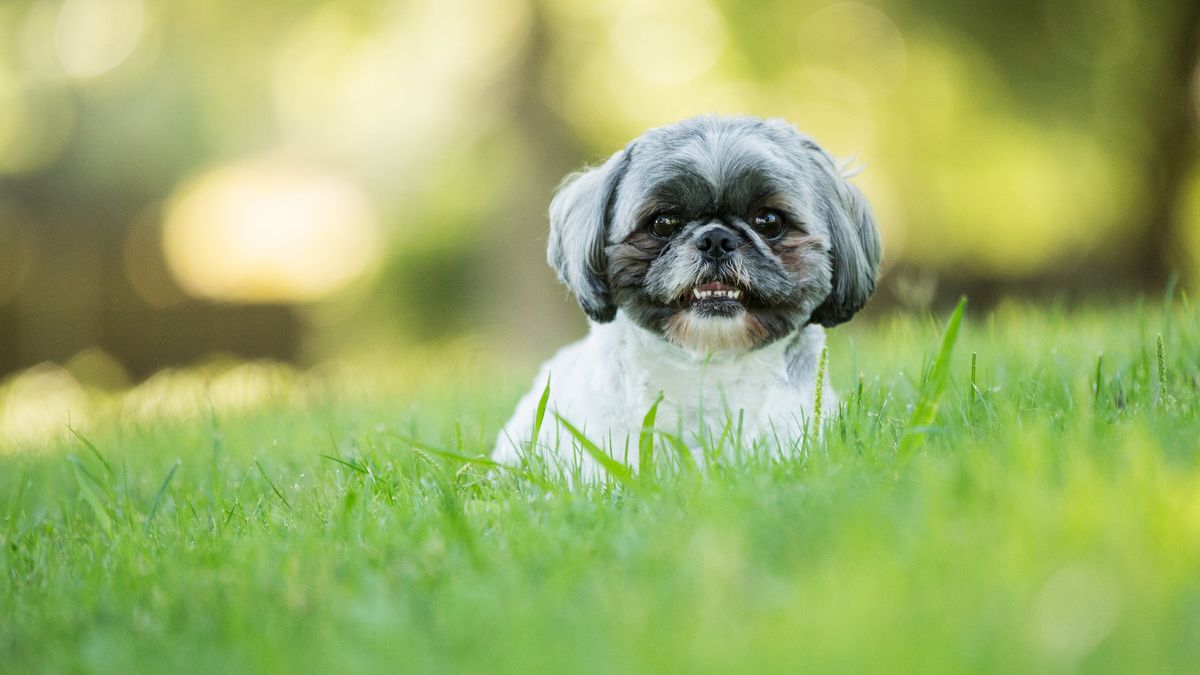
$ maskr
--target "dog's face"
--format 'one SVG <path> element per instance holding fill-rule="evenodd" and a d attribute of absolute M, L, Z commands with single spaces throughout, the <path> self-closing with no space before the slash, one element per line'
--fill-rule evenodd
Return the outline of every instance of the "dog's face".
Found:
<path fill-rule="evenodd" d="M 552 202 L 549 261 L 593 321 L 611 321 L 619 308 L 639 325 L 673 343 L 698 352 L 751 350 L 778 340 L 810 322 L 833 326 L 846 321 L 862 307 L 874 288 L 881 247 L 872 214 L 863 196 L 841 176 L 829 155 L 786 123 L 751 118 L 703 117 L 648 131 L 600 167 L 569 177 Z"/>

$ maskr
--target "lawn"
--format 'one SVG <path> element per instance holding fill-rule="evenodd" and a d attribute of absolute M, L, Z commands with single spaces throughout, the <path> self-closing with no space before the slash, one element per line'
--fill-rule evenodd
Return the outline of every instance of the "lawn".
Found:
<path fill-rule="evenodd" d="M 709 441 L 709 460 L 692 469 L 667 433 L 653 435 L 656 464 L 633 478 L 620 471 L 589 485 L 538 465 L 517 473 L 457 459 L 486 453 L 500 424 L 531 379 L 536 364 L 510 365 L 463 345 L 365 366 L 331 365 L 306 373 L 262 363 L 165 373 L 124 394 L 87 393 L 67 428 L 23 424 L 36 410 L 7 395 L 0 444 L 0 672 L 796 672 L 1197 672 L 1200 659 L 1200 320 L 1187 300 L 1086 308 L 1003 305 L 985 315 L 968 312 L 949 359 L 938 359 L 947 318 L 904 315 L 857 321 L 831 332 L 827 378 L 843 398 L 841 413 L 780 457 L 732 433 Z"/>

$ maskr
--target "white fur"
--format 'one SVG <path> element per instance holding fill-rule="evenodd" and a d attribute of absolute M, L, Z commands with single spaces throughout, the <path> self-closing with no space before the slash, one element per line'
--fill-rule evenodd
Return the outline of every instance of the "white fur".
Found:
<path fill-rule="evenodd" d="M 593 323 L 586 338 L 561 350 L 542 366 L 530 390 L 519 402 L 515 413 L 500 432 L 493 459 L 514 464 L 529 449 L 538 402 L 550 377 L 550 397 L 537 451 L 555 453 L 560 460 L 571 462 L 572 436 L 558 427 L 552 412 L 559 414 L 618 459 L 636 467 L 638 457 L 637 441 L 645 414 L 660 392 L 664 395 L 654 427 L 680 434 L 690 447 L 697 447 L 699 437 L 718 438 L 729 419 L 736 423 L 741 412 L 744 441 L 763 439 L 782 452 L 798 439 L 813 416 L 817 367 L 826 336 L 821 326 L 810 325 L 787 338 L 754 351 L 705 355 L 681 348 L 636 325 L 620 311 L 611 323 Z M 826 412 L 835 407 L 835 397 L 825 384 L 821 403 Z M 582 470 L 592 474 L 597 466 L 585 455 Z"/>

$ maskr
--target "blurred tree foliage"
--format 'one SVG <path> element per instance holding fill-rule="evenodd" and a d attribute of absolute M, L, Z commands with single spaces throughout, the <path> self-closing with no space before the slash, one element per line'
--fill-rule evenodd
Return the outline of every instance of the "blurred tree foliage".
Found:
<path fill-rule="evenodd" d="M 1007 3 L 676 0 L 414 0 L 403 2 L 166 2 L 162 0 L 7 0 L 0 11 L 0 372 L 102 346 L 138 375 L 215 350 L 306 359 L 351 345 L 479 333 L 537 353 L 581 330 L 582 320 L 543 264 L 546 203 L 561 176 L 584 162 L 600 160 L 646 128 L 700 112 L 747 113 L 788 118 L 838 155 L 854 155 L 868 169 L 857 179 L 877 207 L 888 245 L 887 274 L 897 280 L 936 272 L 945 296 L 968 290 L 982 299 L 1009 292 L 1138 291 L 1161 288 L 1173 270 L 1195 281 L 1200 261 L 1200 186 L 1196 123 L 1200 4 L 1190 0 L 1016 0 Z M 358 281 L 295 290 L 297 274 L 320 275 L 335 265 L 352 228 L 381 252 L 364 258 Z M 203 177 L 214 187 L 189 226 L 212 229 L 212 246 L 180 246 L 178 210 Z"/>

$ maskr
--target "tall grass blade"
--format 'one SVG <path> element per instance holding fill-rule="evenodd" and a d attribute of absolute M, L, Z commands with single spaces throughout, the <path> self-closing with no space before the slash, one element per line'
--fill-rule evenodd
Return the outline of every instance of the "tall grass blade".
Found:
<path fill-rule="evenodd" d="M 821 433 L 824 382 L 825 378 L 827 363 L 827 355 L 828 347 L 823 345 L 819 360 L 815 389 L 814 410 L 813 424 L 814 434 L 819 437 Z"/>
<path fill-rule="evenodd" d="M 967 303 L 966 297 L 961 297 L 943 332 L 939 349 L 921 389 L 918 400 L 901 440 L 899 451 L 902 456 L 906 456 L 923 444 L 934 421 L 942 398 L 948 384 L 950 369 L 950 360 L 962 321 Z"/>
<path fill-rule="evenodd" d="M 660 432 L 660 435 L 668 442 L 668 446 L 674 450 L 679 459 L 682 466 L 689 471 L 694 472 L 698 470 L 697 464 L 690 450 L 680 437 L 664 432 Z"/>
<path fill-rule="evenodd" d="M 612 458 L 578 429 L 561 416 L 555 413 L 555 417 L 567 432 L 579 442 L 581 448 L 589 455 L 612 477 L 621 483 L 630 486 L 636 485 L 633 475 L 629 468 Z"/>
<path fill-rule="evenodd" d="M 654 449 L 654 427 L 656 420 L 658 408 L 663 399 L 663 392 L 659 393 L 643 419 L 642 426 L 639 436 L 639 474 L 644 477 L 653 471 Z"/>
<path fill-rule="evenodd" d="M 156 514 L 162 499 L 181 462 L 177 460 L 163 480 L 154 497 L 150 508 L 148 512 L 146 521 L 143 529 L 143 533 L 148 532 L 150 526 Z"/>
<path fill-rule="evenodd" d="M 73 455 L 69 455 L 67 459 L 75 468 L 77 472 L 79 472 L 96 486 L 107 493 L 107 487 L 103 482 L 90 472 L 80 459 Z"/>
<path fill-rule="evenodd" d="M 513 468 L 482 455 L 472 457 L 464 454 L 428 444 L 405 435 L 389 431 L 388 434 L 419 450 L 441 457 L 465 463 L 476 463 L 489 466 L 509 469 Z"/>
<path fill-rule="evenodd" d="M 970 375 L 969 405 L 973 408 L 975 403 L 978 391 L 977 380 L 977 352 L 972 352 L 971 356 Z"/>
<path fill-rule="evenodd" d="M 29 481 L 29 468 L 26 467 L 21 476 L 15 492 L 10 500 L 8 511 L 8 517 L 6 518 L 5 539 L 10 542 L 13 540 L 12 534 L 15 530 L 24 497 L 26 486 Z"/>
<path fill-rule="evenodd" d="M 103 504 L 85 480 L 83 475 L 84 471 L 78 463 L 73 463 L 75 470 L 75 476 L 82 496 L 91 509 L 98 523 L 110 540 L 115 539 L 113 521 Z M 96 480 L 88 476 L 92 481 Z"/>
<path fill-rule="evenodd" d="M 258 460 L 253 460 L 260 473 L 277 496 L 290 511 L 292 508 L 290 503 L 270 478 L 261 464 Z"/>
<path fill-rule="evenodd" d="M 354 471 L 365 475 L 369 473 L 366 468 L 356 463 L 333 456 L 324 454 L 319 454 L 318 456 L 342 465 Z"/>
<path fill-rule="evenodd" d="M 1157 373 L 1159 382 L 1158 393 L 1158 401 L 1160 405 L 1165 405 L 1167 400 L 1166 379 L 1165 352 L 1163 335 L 1159 333 L 1156 339 L 1156 357 Z"/>
<path fill-rule="evenodd" d="M 551 381 L 551 376 L 548 375 L 545 386 L 536 409 L 531 440 L 531 446 L 536 447 L 540 435 L 540 431 L 542 427 L 550 393 Z"/>
<path fill-rule="evenodd" d="M 78 439 L 101 463 L 110 477 L 114 476 L 114 470 L 109 462 L 95 445 L 72 425 L 68 424 L 67 427 L 68 431 Z"/>
<path fill-rule="evenodd" d="M 482 455 L 472 457 L 422 442 L 405 435 L 394 432 L 386 432 L 390 435 L 421 451 L 465 464 L 478 464 L 512 473 L 531 481 L 548 490 L 552 487 L 549 483 L 528 470 L 496 461 Z"/>

